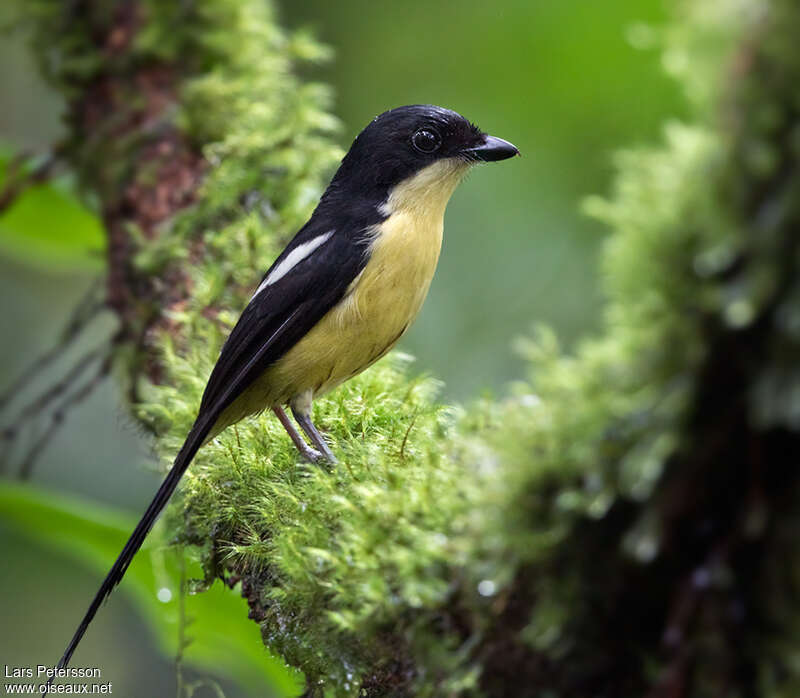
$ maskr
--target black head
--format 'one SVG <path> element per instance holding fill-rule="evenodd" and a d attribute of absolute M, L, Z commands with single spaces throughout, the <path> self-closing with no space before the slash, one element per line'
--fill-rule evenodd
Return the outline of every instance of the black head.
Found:
<path fill-rule="evenodd" d="M 439 160 L 450 158 L 459 159 L 469 163 L 503 160 L 519 153 L 515 146 L 501 139 L 489 136 L 456 112 L 433 105 L 410 105 L 389 110 L 376 117 L 355 139 L 334 178 L 326 196 L 334 196 L 338 193 L 381 201 L 393 186 Z"/>

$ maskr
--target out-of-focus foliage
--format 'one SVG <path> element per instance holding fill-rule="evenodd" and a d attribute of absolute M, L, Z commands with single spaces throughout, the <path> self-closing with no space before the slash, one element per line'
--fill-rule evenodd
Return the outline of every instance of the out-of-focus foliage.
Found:
<path fill-rule="evenodd" d="M 0 214 L 0 254 L 21 261 L 50 269 L 93 270 L 101 269 L 105 247 L 104 232 L 96 217 L 78 202 L 62 181 L 34 187 L 22 193 L 7 210 Z M 8 182 L 7 169 L 11 158 L 6 148 L 0 148 L 0 192 Z"/>
<path fill-rule="evenodd" d="M 213 593 L 189 596 L 180 587 L 182 554 L 169 546 L 160 534 L 160 526 L 150 538 L 145 549 L 126 574 L 126 589 L 133 597 L 139 611 L 156 631 L 159 644 L 167 655 L 176 656 L 181 638 L 185 644 L 181 651 L 183 661 L 203 669 L 213 665 L 215 674 L 234 677 L 254 695 L 263 695 L 266 683 L 277 696 L 292 693 L 297 685 L 281 662 L 259 648 L 257 633 L 246 619 L 247 608 L 243 600 L 219 588 Z M 7 484 L 0 487 L 0 517 L 16 535 L 41 544 L 44 549 L 70 554 L 100 574 L 107 572 L 108 561 L 115 558 L 136 522 L 132 517 L 80 500 L 24 486 Z M 190 566 L 183 575 L 192 575 Z"/>

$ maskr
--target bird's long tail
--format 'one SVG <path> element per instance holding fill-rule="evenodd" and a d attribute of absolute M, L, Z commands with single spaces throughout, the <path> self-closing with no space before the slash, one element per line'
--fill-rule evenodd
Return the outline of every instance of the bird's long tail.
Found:
<path fill-rule="evenodd" d="M 69 662 L 72 655 L 99 608 L 115 587 L 122 579 L 131 561 L 142 545 L 147 535 L 176 488 L 178 483 L 207 436 L 213 424 L 206 420 L 199 419 L 193 427 L 177 456 L 171 469 L 138 524 L 102 583 L 58 664 L 59 669 L 64 668 Z"/>

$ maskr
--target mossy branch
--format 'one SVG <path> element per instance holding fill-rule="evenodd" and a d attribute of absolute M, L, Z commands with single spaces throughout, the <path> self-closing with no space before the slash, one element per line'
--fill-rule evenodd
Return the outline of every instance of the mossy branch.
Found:
<path fill-rule="evenodd" d="M 696 124 L 668 126 L 663 146 L 621 154 L 614 195 L 586 206 L 613 227 L 603 258 L 608 299 L 604 330 L 569 356 L 546 330 L 519 345 L 530 360 L 530 373 L 506 400 L 453 408 L 437 404 L 435 381 L 409 377 L 406 358 L 396 354 L 315 405 L 315 418 L 332 436 L 342 465 L 328 470 L 303 466 L 277 423 L 265 416 L 230 429 L 200 452 L 168 521 L 180 542 L 196 545 L 208 578 L 240 583 L 267 646 L 307 674 L 309 695 L 354 696 L 643 696 L 798 695 L 800 676 L 793 639 L 800 630 L 797 534 L 800 529 L 800 236 L 800 51 L 800 10 L 792 0 L 685 4 L 667 38 L 668 60 L 697 100 Z M 158 448 L 168 463 L 191 425 L 206 376 L 254 278 L 307 216 L 338 153 L 328 135 L 335 126 L 324 87 L 301 84 L 291 71 L 292 60 L 324 58 L 325 52 L 305 36 L 286 38 L 262 1 L 28 3 L 24 4 L 46 71 L 69 98 L 71 137 L 66 154 L 100 204 L 109 234 L 109 297 L 129 340 L 115 356 L 130 384 L 131 410 L 156 433 Z"/>

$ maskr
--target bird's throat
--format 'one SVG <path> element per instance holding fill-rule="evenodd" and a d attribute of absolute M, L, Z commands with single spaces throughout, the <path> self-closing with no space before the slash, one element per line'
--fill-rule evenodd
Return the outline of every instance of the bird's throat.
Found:
<path fill-rule="evenodd" d="M 397 213 L 418 218 L 427 219 L 432 224 L 443 219 L 445 208 L 455 189 L 470 168 L 470 163 L 453 157 L 435 162 L 402 181 L 390 190 L 387 200 L 380 206 L 380 212 L 390 217 Z"/>

